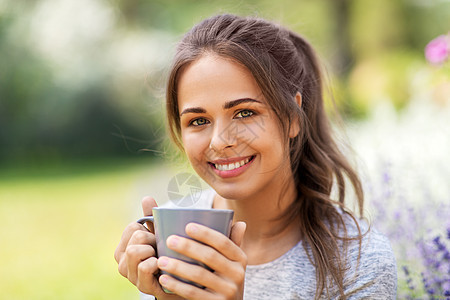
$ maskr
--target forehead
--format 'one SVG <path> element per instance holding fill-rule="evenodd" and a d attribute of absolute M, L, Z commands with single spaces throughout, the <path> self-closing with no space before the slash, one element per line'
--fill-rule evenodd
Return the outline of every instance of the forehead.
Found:
<path fill-rule="evenodd" d="M 180 109 L 184 106 L 197 102 L 212 101 L 213 99 L 220 102 L 249 97 L 256 98 L 261 98 L 261 90 L 251 72 L 243 65 L 229 58 L 222 57 L 214 54 L 205 54 L 198 59 L 187 66 L 180 75 L 177 88 L 178 92 L 178 104 Z"/>

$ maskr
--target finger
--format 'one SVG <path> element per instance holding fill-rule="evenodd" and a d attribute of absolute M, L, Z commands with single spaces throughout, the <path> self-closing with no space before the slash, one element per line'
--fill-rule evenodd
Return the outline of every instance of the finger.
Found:
<path fill-rule="evenodd" d="M 136 286 L 141 292 L 149 294 L 153 294 L 156 296 L 164 294 L 164 293 L 159 283 L 156 279 L 155 275 L 159 272 L 157 265 L 157 257 L 151 257 L 141 262 L 138 266 L 138 280 Z"/>
<path fill-rule="evenodd" d="M 133 233 L 129 240 L 128 245 L 128 246 L 133 245 L 139 245 L 137 244 L 144 245 L 150 245 L 154 247 L 156 247 L 156 239 L 154 234 L 145 229 L 141 229 L 134 232 Z"/>
<path fill-rule="evenodd" d="M 164 274 L 159 277 L 159 282 L 163 287 L 172 292 L 186 299 L 193 300 L 199 300 L 210 299 L 208 300 L 218 299 L 217 296 L 209 292 L 208 290 L 202 289 L 193 285 L 180 281 L 170 276 L 171 275 Z"/>
<path fill-rule="evenodd" d="M 125 251 L 130 239 L 134 232 L 140 230 L 144 230 L 144 226 L 135 222 L 133 222 L 126 227 L 123 233 L 120 241 L 119 244 L 116 249 L 114 255 L 114 257 L 117 263 L 120 263 L 121 259 L 122 256 Z"/>
<path fill-rule="evenodd" d="M 186 227 L 186 233 L 192 238 L 209 246 L 214 248 L 227 258 L 233 261 L 243 261 L 243 251 L 231 240 L 228 237 L 221 233 L 205 226 L 199 224 L 193 223 L 189 223 Z M 239 233 L 237 237 L 240 237 Z"/>
<path fill-rule="evenodd" d="M 185 262 L 180 260 L 163 256 L 158 259 L 158 268 L 169 273 L 178 277 L 195 283 L 206 287 L 211 288 L 215 286 L 221 286 L 224 290 L 230 289 L 231 283 L 227 282 L 222 279 L 217 275 L 201 266 L 190 263 Z"/>
<path fill-rule="evenodd" d="M 128 231 L 128 227 L 123 234 L 127 236 L 122 238 L 121 243 L 128 243 L 126 247 L 123 251 L 118 249 L 124 247 L 120 246 L 116 249 L 115 257 L 118 262 L 118 269 L 120 274 L 128 279 L 128 263 L 127 258 L 125 254 L 129 246 L 134 245 L 149 245 L 156 249 L 156 240 L 153 234 L 151 233 L 140 224 L 134 223 L 129 226 L 130 227 L 138 228 L 133 232 L 131 232 L 131 237 L 128 237 L 129 233 L 124 234 Z"/>
<path fill-rule="evenodd" d="M 234 261 L 223 255 L 224 249 L 218 250 L 208 245 L 191 239 L 178 236 L 170 236 L 167 240 L 168 248 L 181 254 L 203 263 L 212 269 L 217 273 L 229 278 L 236 282 L 241 278 L 240 274 L 245 272 L 246 261 L 245 254 L 242 254 L 242 258 L 237 254 L 231 255 L 239 258 Z M 242 250 L 230 241 L 230 242 L 237 252 L 242 252 Z M 231 252 L 228 248 L 226 251 Z"/>
<path fill-rule="evenodd" d="M 240 247 L 246 230 L 246 223 L 241 221 L 237 222 L 232 226 L 230 237 L 230 238 L 236 245 Z"/>
<path fill-rule="evenodd" d="M 127 264 L 126 255 L 122 255 L 122 258 L 118 264 L 118 270 L 121 275 L 126 278 L 128 278 L 128 268 Z"/>
<path fill-rule="evenodd" d="M 154 248 L 148 245 L 131 245 L 126 249 L 127 272 L 127 277 L 132 284 L 137 285 L 138 281 L 137 282 L 138 276 L 138 267 L 142 261 L 143 261 L 155 256 L 155 252 Z"/>
<path fill-rule="evenodd" d="M 144 216 L 148 216 L 152 215 L 152 211 L 153 207 L 157 207 L 158 206 L 155 199 L 154 198 L 150 196 L 147 196 L 143 198 L 141 202 Z"/>
<path fill-rule="evenodd" d="M 158 206 L 155 199 L 153 197 L 147 196 L 142 199 L 141 203 L 144 216 L 151 216 L 153 215 L 152 211 L 153 207 L 157 207 Z M 154 227 L 152 222 L 146 222 L 147 228 L 149 228 L 150 231 L 154 233 Z"/>
<path fill-rule="evenodd" d="M 149 248 L 152 252 L 146 256 L 144 255 L 141 260 L 147 259 L 148 257 L 156 255 L 155 251 L 156 247 L 156 240 L 154 234 L 150 233 L 145 229 L 140 229 L 142 230 L 137 230 L 133 233 L 128 242 L 124 257 L 122 259 L 121 263 L 119 263 L 119 272 L 124 276 L 130 280 L 134 284 L 136 284 L 135 277 L 137 265 L 140 261 L 136 259 L 130 258 L 130 256 L 139 256 L 139 252 L 132 252 L 135 251 L 134 246 L 143 246 Z M 144 227 L 139 224 L 142 228 Z"/>

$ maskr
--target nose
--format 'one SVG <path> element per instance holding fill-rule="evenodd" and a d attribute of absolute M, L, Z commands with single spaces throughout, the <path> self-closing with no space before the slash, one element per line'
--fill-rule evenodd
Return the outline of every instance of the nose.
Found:
<path fill-rule="evenodd" d="M 211 149 L 217 152 L 220 152 L 227 148 L 231 148 L 236 146 L 237 134 L 237 126 L 232 122 L 218 122 L 215 124 L 209 147 Z"/>

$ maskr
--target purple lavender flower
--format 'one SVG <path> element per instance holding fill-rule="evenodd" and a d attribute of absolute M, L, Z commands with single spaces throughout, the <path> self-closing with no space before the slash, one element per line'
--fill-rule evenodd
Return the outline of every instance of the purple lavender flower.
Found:
<path fill-rule="evenodd" d="M 421 248 L 422 256 L 424 263 L 425 271 L 421 273 L 423 286 L 425 291 L 431 299 L 435 299 L 436 296 L 439 299 L 447 294 L 450 290 L 450 264 L 448 258 L 447 260 L 448 252 L 447 245 L 441 240 L 442 236 L 438 235 L 430 240 L 423 239 L 419 241 L 419 247 Z"/>
<path fill-rule="evenodd" d="M 369 192 L 368 196 L 371 197 L 371 203 L 375 211 L 373 222 L 376 228 L 385 233 L 390 239 L 397 257 L 402 259 L 399 271 L 399 281 L 404 283 L 398 293 L 399 299 L 445 299 L 450 297 L 450 227 L 448 221 L 450 210 L 449 202 L 443 199 L 434 199 L 430 192 L 429 186 L 425 184 L 421 187 L 422 194 L 419 194 L 423 201 L 418 204 L 409 203 L 398 183 L 399 178 L 391 173 L 391 164 L 381 160 L 380 165 L 381 171 L 376 178 L 365 182 Z"/>
<path fill-rule="evenodd" d="M 402 266 L 402 268 L 406 276 L 409 276 L 410 274 L 409 270 L 407 266 Z"/>
<path fill-rule="evenodd" d="M 445 251 L 443 256 L 443 260 L 450 261 L 450 253 L 447 249 L 447 251 Z"/>
<path fill-rule="evenodd" d="M 443 283 L 444 295 L 444 296 L 449 297 L 450 295 L 450 278 L 446 278 L 448 279 L 447 281 Z"/>
<path fill-rule="evenodd" d="M 440 238 L 442 237 L 438 236 L 434 238 L 433 241 L 436 246 L 438 251 L 442 251 L 446 250 L 446 249 L 445 245 L 440 241 Z"/>
<path fill-rule="evenodd" d="M 440 64 L 444 62 L 448 57 L 450 53 L 450 46 L 449 37 L 445 35 L 441 35 L 434 39 L 428 43 L 425 49 L 425 56 L 428 61 L 433 64 Z"/>

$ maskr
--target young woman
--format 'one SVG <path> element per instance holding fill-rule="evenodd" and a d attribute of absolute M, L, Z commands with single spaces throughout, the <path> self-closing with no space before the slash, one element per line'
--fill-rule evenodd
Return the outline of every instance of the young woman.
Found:
<path fill-rule="evenodd" d="M 153 233 L 137 223 L 130 224 L 125 230 L 115 254 L 120 273 L 131 281 L 142 293 L 154 295 L 158 299 L 363 299 L 396 299 L 396 271 L 395 260 L 388 241 L 345 208 L 346 184 L 350 183 L 357 197 L 360 216 L 363 211 L 363 194 L 359 178 L 340 151 L 333 138 L 324 109 L 320 69 L 313 49 L 301 36 L 266 20 L 228 15 L 218 15 L 203 21 L 186 34 L 178 47 L 167 85 L 167 111 L 170 131 L 176 143 L 184 151 L 197 174 L 209 184 L 214 191 L 203 200 L 206 207 L 234 209 L 235 220 L 230 238 L 198 224 L 188 224 L 186 232 L 193 240 L 172 235 L 167 241 L 169 248 L 207 264 L 213 271 L 165 257 L 155 258 L 155 238 Z M 206 287 L 202 289 L 182 282 L 168 275 L 156 276 L 161 269 Z M 144 214 L 151 215 L 151 208 L 156 205 L 152 198 L 144 198 L 143 203 Z M 176 294 L 164 294 L 162 286 Z M 336 199 L 331 198 L 333 188 L 337 191 Z"/>

